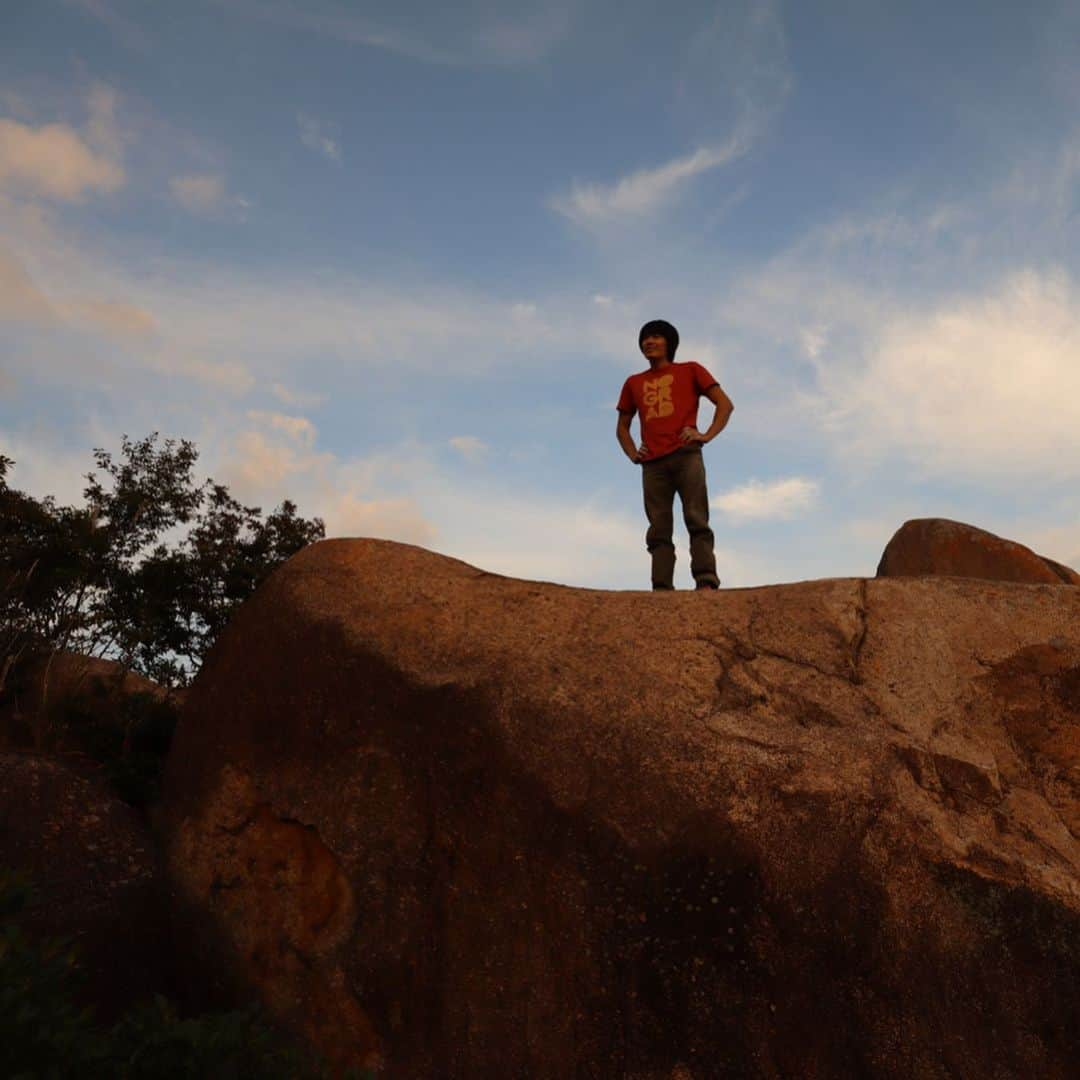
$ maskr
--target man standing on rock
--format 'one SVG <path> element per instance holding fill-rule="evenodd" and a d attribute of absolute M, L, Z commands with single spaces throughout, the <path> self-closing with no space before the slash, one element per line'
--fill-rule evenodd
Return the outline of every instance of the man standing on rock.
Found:
<path fill-rule="evenodd" d="M 639 331 L 639 347 L 649 363 L 649 370 L 628 377 L 618 400 L 617 440 L 632 463 L 641 464 L 645 511 L 649 523 L 645 544 L 652 557 L 652 589 L 672 591 L 674 572 L 673 514 L 674 496 L 678 493 L 690 539 L 691 571 L 698 590 L 719 588 L 714 552 L 714 535 L 709 526 L 708 498 L 702 448 L 726 427 L 734 406 L 711 374 L 697 362 L 674 363 L 679 338 L 676 328 L 662 319 L 647 322 Z M 704 395 L 717 406 L 711 424 L 705 433 L 697 431 L 698 403 Z M 636 448 L 629 427 L 635 413 L 640 413 L 641 445 Z"/>

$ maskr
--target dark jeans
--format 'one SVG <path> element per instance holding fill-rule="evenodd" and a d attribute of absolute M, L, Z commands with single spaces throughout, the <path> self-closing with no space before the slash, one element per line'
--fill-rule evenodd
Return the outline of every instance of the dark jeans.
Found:
<path fill-rule="evenodd" d="M 680 450 L 642 465 L 644 504 L 649 526 L 646 535 L 646 546 L 652 557 L 652 585 L 654 589 L 672 589 L 676 557 L 673 539 L 673 510 L 675 493 L 679 494 L 685 524 L 690 537 L 691 573 L 698 585 L 718 586 L 714 553 L 714 535 L 708 524 L 709 513 L 704 462 L 700 446 L 689 450 Z"/>

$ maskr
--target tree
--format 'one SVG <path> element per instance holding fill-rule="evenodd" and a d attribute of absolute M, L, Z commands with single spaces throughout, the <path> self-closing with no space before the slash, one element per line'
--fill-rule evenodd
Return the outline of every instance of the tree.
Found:
<path fill-rule="evenodd" d="M 280 562 L 325 534 L 323 520 L 299 518 L 295 504 L 287 500 L 263 521 L 260 508 L 241 506 L 223 486 L 210 479 L 195 487 L 191 474 L 198 455 L 191 441 L 167 439 L 159 448 L 157 432 L 136 443 L 123 436 L 119 463 L 105 449 L 94 449 L 97 471 L 86 474 L 85 508 L 59 507 L 51 495 L 39 500 L 8 487 L 7 474 L 14 461 L 0 455 L 0 693 L 13 667 L 25 656 L 68 649 L 113 660 L 168 687 L 187 685 L 234 610 Z"/>

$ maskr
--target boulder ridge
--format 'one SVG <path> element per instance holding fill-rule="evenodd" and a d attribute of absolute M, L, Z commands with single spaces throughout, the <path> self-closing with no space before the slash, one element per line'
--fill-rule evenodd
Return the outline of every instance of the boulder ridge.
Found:
<path fill-rule="evenodd" d="M 194 980 L 219 969 L 222 996 L 255 990 L 276 1015 L 339 1064 L 371 1065 L 394 1077 L 1061 1077 L 1075 1075 L 1080 1030 L 1080 589 L 957 578 L 829 579 L 708 594 L 598 591 L 501 577 L 410 545 L 361 539 L 319 541 L 287 561 L 244 604 L 212 650 L 188 697 L 169 760 L 163 816 L 176 931 Z"/>

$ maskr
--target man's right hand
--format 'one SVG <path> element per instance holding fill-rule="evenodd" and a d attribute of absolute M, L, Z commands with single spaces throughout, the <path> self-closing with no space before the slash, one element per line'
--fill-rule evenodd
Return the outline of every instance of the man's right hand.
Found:
<path fill-rule="evenodd" d="M 633 463 L 641 463 L 646 455 L 648 454 L 648 448 L 642 443 L 636 450 L 634 455 L 631 459 Z"/>

